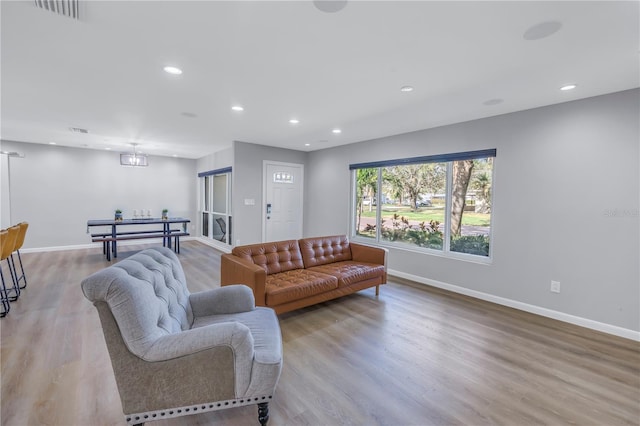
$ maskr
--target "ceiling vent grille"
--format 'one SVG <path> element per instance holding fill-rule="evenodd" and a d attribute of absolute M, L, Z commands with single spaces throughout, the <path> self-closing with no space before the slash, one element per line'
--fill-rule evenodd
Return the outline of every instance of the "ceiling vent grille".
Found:
<path fill-rule="evenodd" d="M 35 0 L 36 7 L 53 12 L 57 14 L 75 19 L 79 19 L 79 0 Z"/>

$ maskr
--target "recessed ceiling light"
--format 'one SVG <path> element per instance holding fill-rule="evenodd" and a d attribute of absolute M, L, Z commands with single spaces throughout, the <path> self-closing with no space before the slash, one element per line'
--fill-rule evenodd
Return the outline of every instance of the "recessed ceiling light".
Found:
<path fill-rule="evenodd" d="M 308 146 L 312 145 L 309 143 L 305 143 L 304 145 L 308 147 Z"/>
<path fill-rule="evenodd" d="M 537 24 L 527 29 L 523 35 L 523 38 L 530 41 L 537 40 L 547 37 L 555 33 L 561 29 L 562 23 L 555 21 L 549 21 Z"/>
<path fill-rule="evenodd" d="M 336 134 L 340 134 L 342 132 L 341 129 L 337 128 L 334 128 L 332 131 L 332 133 Z"/>
<path fill-rule="evenodd" d="M 338 12 L 344 8 L 347 4 L 347 0 L 314 0 L 313 2 L 315 7 L 319 10 L 326 13 L 333 13 Z"/>
<path fill-rule="evenodd" d="M 105 150 L 111 150 L 111 148 L 109 147 L 105 147 Z"/>
<path fill-rule="evenodd" d="M 176 67 L 170 66 L 166 66 L 163 68 L 165 72 L 170 73 L 168 74 L 178 75 L 182 74 L 182 70 Z"/>
<path fill-rule="evenodd" d="M 414 90 L 415 89 L 411 86 L 405 86 L 401 87 L 400 91 L 405 92 L 410 92 Z"/>
<path fill-rule="evenodd" d="M 568 84 L 563 86 L 559 89 L 562 91 L 567 91 L 575 89 L 578 86 L 575 84 Z"/>
<path fill-rule="evenodd" d="M 52 141 L 48 143 L 51 145 L 56 145 L 57 143 Z"/>
<path fill-rule="evenodd" d="M 298 124 L 299 122 L 299 120 L 295 119 L 290 119 L 289 122 L 291 124 Z"/>
<path fill-rule="evenodd" d="M 484 102 L 483 101 L 483 105 L 490 106 L 497 105 L 503 102 L 503 99 L 497 98 L 493 98 L 495 99 L 490 99 Z"/>
<path fill-rule="evenodd" d="M 244 109 L 242 106 L 238 105 L 235 105 L 230 108 L 234 111 L 240 112 L 245 110 Z"/>

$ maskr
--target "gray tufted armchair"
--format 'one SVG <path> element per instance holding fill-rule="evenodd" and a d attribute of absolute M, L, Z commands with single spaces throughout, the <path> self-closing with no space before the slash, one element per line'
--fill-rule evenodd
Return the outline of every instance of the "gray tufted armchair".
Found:
<path fill-rule="evenodd" d="M 248 287 L 241 285 L 220 288 L 189 294 L 183 270 L 176 255 L 170 249 L 159 247 L 145 250 L 93 274 L 82 281 L 82 289 L 86 298 L 93 302 L 98 311 L 116 380 L 127 424 L 141 424 L 148 421 L 253 404 L 257 404 L 259 422 L 264 426 L 268 420 L 268 403 L 272 398 L 282 367 L 282 342 L 278 320 L 273 310 L 255 306 L 253 294 Z"/>

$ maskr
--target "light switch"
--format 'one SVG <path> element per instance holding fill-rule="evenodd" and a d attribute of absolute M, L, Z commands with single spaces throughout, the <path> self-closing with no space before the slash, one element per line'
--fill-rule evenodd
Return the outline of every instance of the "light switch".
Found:
<path fill-rule="evenodd" d="M 249 205 L 255 205 L 255 199 L 244 199 L 244 204 L 248 206 Z"/>

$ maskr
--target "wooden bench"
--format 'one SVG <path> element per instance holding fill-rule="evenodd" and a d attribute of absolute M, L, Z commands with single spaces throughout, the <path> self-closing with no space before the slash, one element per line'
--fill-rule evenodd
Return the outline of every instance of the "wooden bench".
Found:
<path fill-rule="evenodd" d="M 110 233 L 101 233 L 91 234 L 92 242 L 103 242 L 103 252 L 106 256 L 109 262 L 111 259 L 111 243 L 115 244 L 118 241 L 122 241 L 140 239 L 148 239 L 163 238 L 163 246 L 166 246 L 167 242 L 167 238 L 174 238 L 174 251 L 179 254 L 180 250 L 179 237 L 184 236 L 189 236 L 189 233 L 177 229 L 169 230 L 169 234 L 166 234 L 162 231 L 155 230 L 123 232 L 117 233 L 115 237 Z M 169 247 L 171 244 L 169 241 Z"/>

